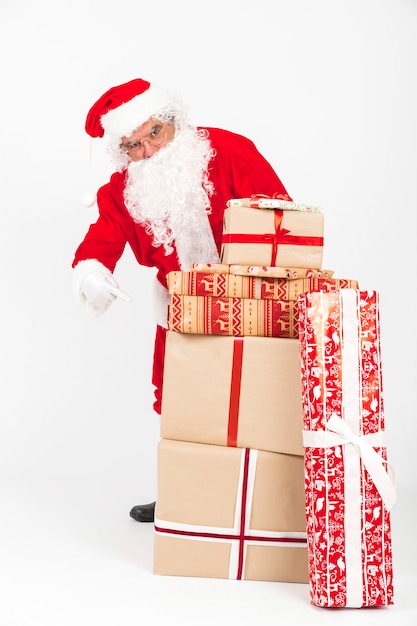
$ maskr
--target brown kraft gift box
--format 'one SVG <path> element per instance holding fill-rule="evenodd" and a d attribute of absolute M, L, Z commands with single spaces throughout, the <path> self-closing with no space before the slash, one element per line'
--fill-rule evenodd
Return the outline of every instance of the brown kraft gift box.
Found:
<path fill-rule="evenodd" d="M 221 264 L 241 264 L 267 266 L 320 268 L 322 263 L 323 249 L 323 243 L 324 217 L 322 213 L 284 210 L 258 209 L 234 206 L 230 206 L 225 210 L 222 241 Z"/>
<path fill-rule="evenodd" d="M 302 437 L 303 420 L 298 340 L 292 339 L 257 337 L 234 337 L 184 334 L 167 331 L 161 418 L 161 437 L 192 442 L 252 448 L 303 456 L 304 451 Z"/>
<path fill-rule="evenodd" d="M 158 448 L 158 487 L 155 516 L 154 559 L 154 573 L 161 575 L 295 582 L 308 583 L 308 573 L 305 522 L 303 457 L 246 449 L 232 448 L 161 439 Z"/>

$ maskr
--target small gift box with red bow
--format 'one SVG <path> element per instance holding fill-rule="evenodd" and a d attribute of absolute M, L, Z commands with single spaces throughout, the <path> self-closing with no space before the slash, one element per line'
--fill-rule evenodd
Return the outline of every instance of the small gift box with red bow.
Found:
<path fill-rule="evenodd" d="M 292 209 L 288 206 L 296 203 L 280 201 L 286 204 L 287 208 L 260 208 L 258 199 L 255 204 L 246 201 L 230 200 L 224 214 L 221 256 L 221 264 L 240 264 L 266 266 L 321 268 L 323 252 L 324 215 L 316 207 L 308 209 L 308 205 L 298 205 Z"/>

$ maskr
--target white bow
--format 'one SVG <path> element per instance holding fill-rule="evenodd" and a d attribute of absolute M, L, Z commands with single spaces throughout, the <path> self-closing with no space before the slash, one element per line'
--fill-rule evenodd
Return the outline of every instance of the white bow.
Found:
<path fill-rule="evenodd" d="M 370 475 L 382 499 L 387 510 L 390 511 L 396 499 L 396 493 L 394 485 L 384 466 L 382 457 L 374 450 L 374 447 L 383 447 L 383 433 L 379 432 L 366 435 L 357 435 L 352 431 L 344 420 L 340 418 L 337 414 L 333 413 L 327 423 L 327 431 L 303 431 L 303 439 L 305 447 L 334 447 L 338 445 L 343 445 L 350 444 L 354 445 L 363 463 Z"/>

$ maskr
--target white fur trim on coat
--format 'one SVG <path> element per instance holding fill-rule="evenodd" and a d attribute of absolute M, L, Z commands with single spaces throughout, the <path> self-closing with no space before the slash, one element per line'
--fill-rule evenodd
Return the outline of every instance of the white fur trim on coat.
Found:
<path fill-rule="evenodd" d="M 153 298 L 154 318 L 157 324 L 165 328 L 169 327 L 168 326 L 168 307 L 170 303 L 171 297 L 169 292 L 167 288 L 163 286 L 156 277 L 154 281 L 153 292 Z"/>

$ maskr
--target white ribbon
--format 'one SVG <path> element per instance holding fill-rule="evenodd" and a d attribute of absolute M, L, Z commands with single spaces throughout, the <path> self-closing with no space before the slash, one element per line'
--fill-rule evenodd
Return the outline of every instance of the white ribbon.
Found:
<path fill-rule="evenodd" d="M 374 447 L 384 447 L 384 433 L 381 431 L 367 435 L 357 435 L 352 431 L 344 420 L 340 418 L 337 414 L 333 413 L 327 423 L 327 430 L 323 431 L 303 431 L 303 441 L 305 447 L 333 447 L 340 445 L 352 444 L 356 449 L 372 479 L 382 499 L 387 510 L 390 511 L 396 499 L 396 494 L 395 487 L 384 466 L 382 457 L 374 450 Z"/>

